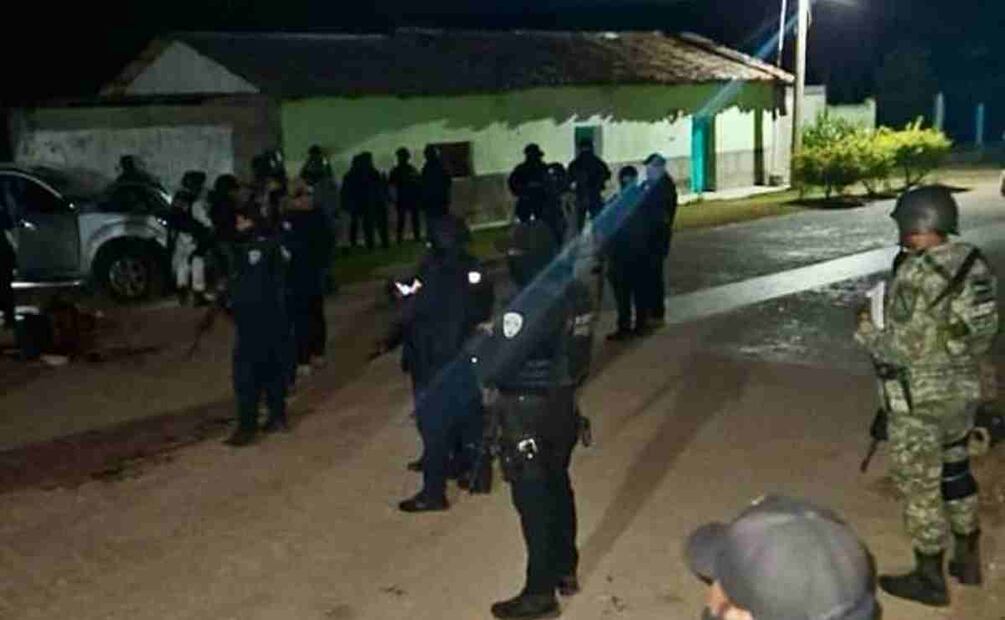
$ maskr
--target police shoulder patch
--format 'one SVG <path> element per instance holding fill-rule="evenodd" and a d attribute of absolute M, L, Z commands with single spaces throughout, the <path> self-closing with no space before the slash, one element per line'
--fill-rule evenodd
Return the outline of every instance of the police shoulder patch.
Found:
<path fill-rule="evenodd" d="M 257 249 L 253 249 L 248 251 L 248 260 L 251 265 L 255 265 L 261 261 L 262 255 L 262 251 Z"/>
<path fill-rule="evenodd" d="M 510 339 L 514 338 L 522 329 L 524 321 L 523 315 L 517 312 L 506 312 L 503 316 L 502 325 L 503 323 L 503 334 L 505 338 Z"/>

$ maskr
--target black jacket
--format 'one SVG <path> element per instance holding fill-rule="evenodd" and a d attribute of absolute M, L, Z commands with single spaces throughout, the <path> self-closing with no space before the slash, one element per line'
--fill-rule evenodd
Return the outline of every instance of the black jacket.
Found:
<path fill-rule="evenodd" d="M 395 189 L 395 201 L 397 206 L 403 208 L 411 208 L 418 207 L 422 196 L 422 180 L 416 168 L 410 164 L 395 166 L 388 175 L 388 187 Z"/>
<path fill-rule="evenodd" d="M 285 297 L 285 282 L 287 263 L 285 250 L 275 236 L 257 233 L 237 237 L 232 248 L 231 272 L 227 289 L 229 304 L 233 315 L 237 336 L 236 351 L 252 354 L 274 349 L 286 340 L 288 333 L 287 311 Z"/>
<path fill-rule="evenodd" d="M 516 217 L 522 221 L 527 221 L 532 215 L 538 219 L 542 218 L 549 205 L 551 180 L 549 176 L 547 167 L 542 161 L 532 160 L 523 162 L 515 167 L 508 179 L 508 185 L 510 190 L 517 199 L 516 208 Z"/>
<path fill-rule="evenodd" d="M 505 392 L 541 392 L 557 388 L 572 388 L 581 384 L 588 374 L 591 358 L 593 305 L 588 289 L 581 283 L 570 279 L 569 274 L 549 273 L 547 277 L 556 279 L 553 283 L 538 281 L 516 296 L 494 323 L 491 335 L 480 339 L 474 347 L 475 368 L 481 382 Z"/>
<path fill-rule="evenodd" d="M 671 237 L 678 204 L 678 197 L 675 183 L 669 175 L 665 175 L 662 179 L 654 183 L 647 181 L 643 185 L 644 196 L 640 205 L 639 210 L 651 233 L 648 237 L 646 244 L 648 251 L 658 253 L 664 257 L 669 253 Z"/>
<path fill-rule="evenodd" d="M 288 290 L 297 298 L 301 299 L 324 294 L 325 277 L 333 242 L 331 231 L 324 213 L 317 208 L 307 211 L 287 211 L 283 227 L 283 244 L 291 256 L 288 269 L 287 282 Z"/>
<path fill-rule="evenodd" d="M 348 171 L 343 179 L 340 196 L 340 201 L 343 209 L 353 214 L 359 215 L 376 213 L 386 208 L 386 189 L 383 177 L 377 169 L 355 166 Z"/>
<path fill-rule="evenodd" d="M 610 168 L 592 152 L 586 152 L 579 155 L 569 166 L 569 173 L 575 190 L 578 209 L 587 211 L 594 217 L 603 205 L 602 193 L 611 176 Z"/>
<path fill-rule="evenodd" d="M 441 161 L 427 161 L 423 167 L 421 175 L 421 187 L 420 192 L 422 209 L 429 215 L 434 217 L 448 214 L 451 201 L 452 178 Z"/>

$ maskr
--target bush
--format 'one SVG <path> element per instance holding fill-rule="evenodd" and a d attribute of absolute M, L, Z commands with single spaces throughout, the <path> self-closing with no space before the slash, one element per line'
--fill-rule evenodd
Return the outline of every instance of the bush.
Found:
<path fill-rule="evenodd" d="M 903 173 L 906 189 L 919 185 L 927 175 L 941 165 L 949 153 L 952 144 L 942 131 L 921 127 L 921 118 L 906 126 L 904 130 L 890 133 L 889 140 L 895 167 Z"/>
<path fill-rule="evenodd" d="M 873 131 L 858 127 L 844 120 L 831 118 L 825 114 L 805 130 L 803 149 L 793 162 L 793 177 L 795 185 L 803 192 L 808 187 L 822 187 L 827 200 L 835 194 L 841 195 L 849 187 L 861 181 L 870 195 L 876 195 L 882 186 L 888 187 L 891 176 L 895 170 L 902 173 L 906 188 L 914 187 L 943 162 L 951 146 L 951 142 L 941 131 L 922 128 L 920 119 L 899 131 L 883 127 Z"/>
<path fill-rule="evenodd" d="M 896 133 L 888 128 L 882 127 L 875 131 L 862 131 L 857 138 L 864 143 L 860 146 L 862 174 L 862 182 L 870 196 L 875 196 L 880 193 L 880 188 L 889 189 L 891 175 L 896 165 Z"/>
<path fill-rule="evenodd" d="M 793 175 L 795 183 L 803 192 L 807 186 L 823 187 L 826 199 L 830 199 L 834 194 L 843 194 L 846 188 L 862 180 L 864 157 L 863 153 L 867 140 L 863 137 L 865 132 L 845 120 L 832 118 L 825 114 L 819 117 L 814 125 L 807 128 L 804 134 L 803 148 L 793 163 Z"/>

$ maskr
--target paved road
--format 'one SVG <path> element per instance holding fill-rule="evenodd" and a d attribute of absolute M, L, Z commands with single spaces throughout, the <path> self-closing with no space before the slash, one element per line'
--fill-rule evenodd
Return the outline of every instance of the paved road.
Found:
<path fill-rule="evenodd" d="M 698 231 L 689 231 L 676 235 L 673 240 L 668 277 L 671 292 L 684 293 L 748 279 L 893 245 L 896 239 L 896 228 L 889 216 L 893 206 L 893 201 L 881 201 L 867 206 L 842 210 L 818 210 Z M 974 190 L 957 194 L 961 206 L 962 232 L 967 233 L 1005 222 L 1005 202 L 994 183 L 986 182 Z"/>

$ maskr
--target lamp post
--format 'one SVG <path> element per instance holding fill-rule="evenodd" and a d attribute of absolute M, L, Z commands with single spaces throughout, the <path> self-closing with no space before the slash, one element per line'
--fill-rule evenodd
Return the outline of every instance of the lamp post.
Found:
<path fill-rule="evenodd" d="M 806 72 L 806 55 L 808 35 L 809 15 L 809 0 L 797 0 L 798 13 L 797 22 L 797 32 L 795 52 L 796 56 L 795 67 L 795 80 L 792 129 L 792 153 L 793 159 L 800 152 L 802 145 L 802 129 L 801 116 L 804 105 Z"/>

